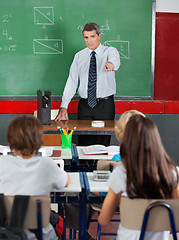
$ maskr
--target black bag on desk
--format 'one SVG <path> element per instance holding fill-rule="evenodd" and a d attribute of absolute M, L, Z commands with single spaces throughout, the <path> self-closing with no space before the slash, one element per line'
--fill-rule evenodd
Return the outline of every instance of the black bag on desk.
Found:
<path fill-rule="evenodd" d="M 44 92 L 44 95 L 42 95 L 42 91 L 40 90 L 38 90 L 37 93 L 37 118 L 43 123 L 41 124 L 45 124 L 50 125 L 51 123 L 51 91 L 48 91 L 50 90 Z"/>
<path fill-rule="evenodd" d="M 4 199 L 4 195 L 2 194 L 0 194 L 0 240 L 8 240 L 6 239 L 13 240 L 27 240 L 27 236 L 23 228 L 23 226 L 26 214 L 28 204 L 29 196 L 16 196 L 15 195 L 11 213 L 10 225 L 8 225 L 6 211 Z"/>

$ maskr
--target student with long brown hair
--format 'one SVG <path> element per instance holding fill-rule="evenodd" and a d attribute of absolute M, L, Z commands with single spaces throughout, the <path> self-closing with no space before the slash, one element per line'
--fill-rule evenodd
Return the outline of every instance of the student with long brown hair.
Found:
<path fill-rule="evenodd" d="M 179 169 L 170 158 L 166 152 L 162 144 L 159 133 L 155 124 L 149 118 L 138 115 L 134 115 L 129 120 L 126 126 L 120 149 L 123 165 L 116 167 L 112 173 L 108 182 L 109 186 L 109 190 L 103 204 L 102 210 L 98 219 L 99 223 L 102 225 L 106 225 L 110 220 L 116 208 L 120 201 L 120 196 L 127 196 L 131 198 L 162 199 L 179 198 Z M 117 240 L 135 240 L 139 239 L 140 231 L 127 229 L 120 224 L 118 230 Z M 147 231 L 144 239 L 158 239 L 162 240 L 166 239 L 168 240 L 169 232 L 151 232 Z"/>

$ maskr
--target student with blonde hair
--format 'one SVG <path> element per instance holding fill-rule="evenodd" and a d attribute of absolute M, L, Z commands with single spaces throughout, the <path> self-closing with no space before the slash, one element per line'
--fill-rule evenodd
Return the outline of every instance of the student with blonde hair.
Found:
<path fill-rule="evenodd" d="M 117 122 L 117 123 L 115 127 L 115 131 L 116 137 L 119 142 L 120 143 L 121 143 L 124 133 L 125 128 L 127 123 L 131 116 L 138 114 L 144 117 L 146 116 L 142 113 L 136 110 L 129 110 L 125 112 L 121 115 L 121 116 Z M 116 161 L 120 161 L 121 159 L 121 158 L 120 154 L 117 154 L 113 156 L 112 160 Z"/>

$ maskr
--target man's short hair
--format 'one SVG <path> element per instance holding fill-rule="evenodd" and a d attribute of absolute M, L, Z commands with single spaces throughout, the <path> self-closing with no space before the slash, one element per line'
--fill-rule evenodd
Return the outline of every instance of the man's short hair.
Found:
<path fill-rule="evenodd" d="M 85 31 L 91 31 L 95 30 L 97 35 L 101 34 L 100 33 L 100 29 L 99 25 L 93 22 L 91 22 L 86 24 L 85 24 L 83 28 L 82 33 Z"/>

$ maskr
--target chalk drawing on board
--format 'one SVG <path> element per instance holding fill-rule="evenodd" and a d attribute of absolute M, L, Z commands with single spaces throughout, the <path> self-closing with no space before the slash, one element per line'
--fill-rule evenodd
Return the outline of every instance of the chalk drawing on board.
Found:
<path fill-rule="evenodd" d="M 130 57 L 130 52 L 129 45 L 130 45 L 129 41 L 113 40 L 109 40 L 111 41 L 106 41 L 102 44 L 105 46 L 111 47 L 115 47 L 118 51 L 120 55 L 121 58 L 125 59 L 129 59 Z"/>
<path fill-rule="evenodd" d="M 7 23 L 11 20 L 9 19 L 13 16 L 10 14 L 5 14 L 4 16 L 3 14 L 2 20 L 3 18 L 2 23 Z"/>
<path fill-rule="evenodd" d="M 108 21 L 107 19 L 105 25 L 103 25 L 100 27 L 101 33 L 102 34 L 104 34 L 104 31 L 109 31 L 110 29 L 108 22 Z M 77 29 L 82 31 L 84 26 L 80 25 L 78 25 Z M 84 18 L 84 15 L 82 15 L 82 18 Z"/>
<path fill-rule="evenodd" d="M 36 54 L 63 54 L 63 43 L 62 39 L 33 39 L 33 52 Z"/>
<path fill-rule="evenodd" d="M 4 36 L 6 36 L 6 40 L 12 40 L 12 36 L 9 36 L 8 33 L 7 29 L 5 30 L 4 28 L 2 34 Z"/>
<path fill-rule="evenodd" d="M 37 25 L 54 25 L 54 11 L 53 7 L 34 7 L 34 24 Z"/>
<path fill-rule="evenodd" d="M 101 33 L 102 34 L 104 34 L 104 31 L 109 31 L 110 29 L 108 22 L 108 21 L 107 19 L 105 25 L 103 25 L 100 27 Z"/>

